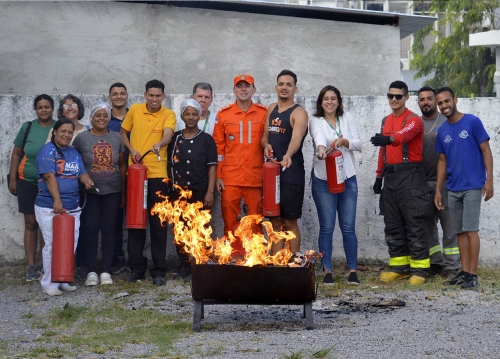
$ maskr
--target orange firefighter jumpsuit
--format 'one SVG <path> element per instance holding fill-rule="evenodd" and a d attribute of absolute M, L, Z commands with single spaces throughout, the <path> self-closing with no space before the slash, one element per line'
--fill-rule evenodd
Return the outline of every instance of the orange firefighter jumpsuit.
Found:
<path fill-rule="evenodd" d="M 223 180 L 225 189 L 222 193 L 221 200 L 225 235 L 236 223 L 240 208 L 241 198 L 244 198 L 244 202 L 248 207 L 249 214 L 262 214 L 262 174 L 264 159 L 263 149 L 261 145 L 261 139 L 263 134 L 266 116 L 266 107 L 262 105 L 253 103 L 247 112 L 241 111 L 236 102 L 223 108 L 218 112 L 214 129 L 213 136 L 217 146 L 218 159 L 217 178 Z"/>

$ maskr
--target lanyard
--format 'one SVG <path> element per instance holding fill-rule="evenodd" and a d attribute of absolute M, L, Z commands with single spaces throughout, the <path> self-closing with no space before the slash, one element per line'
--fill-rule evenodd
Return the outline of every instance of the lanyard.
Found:
<path fill-rule="evenodd" d="M 207 127 L 210 114 L 210 111 L 208 111 L 206 117 L 204 126 L 202 131 L 205 132 L 206 128 Z"/>
<path fill-rule="evenodd" d="M 337 130 L 329 121 L 324 118 L 328 125 L 334 130 L 337 135 L 338 138 L 342 138 L 342 132 L 340 126 L 340 121 L 338 116 L 337 119 L 337 124 L 338 132 Z"/>

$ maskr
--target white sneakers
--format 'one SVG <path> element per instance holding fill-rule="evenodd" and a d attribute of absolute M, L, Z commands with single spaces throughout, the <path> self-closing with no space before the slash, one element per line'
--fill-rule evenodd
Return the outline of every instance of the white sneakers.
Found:
<path fill-rule="evenodd" d="M 58 288 L 42 288 L 42 291 L 46 294 L 50 296 L 59 296 L 63 294 L 63 291 L 68 292 L 72 292 L 76 290 L 77 288 L 76 286 L 72 286 L 68 283 L 62 283 L 60 284 L 59 284 Z"/>
<path fill-rule="evenodd" d="M 72 292 L 76 290 L 77 288 L 76 286 L 72 286 L 68 283 L 63 283 L 59 284 L 59 290 L 68 292 Z"/>
<path fill-rule="evenodd" d="M 90 272 L 87 274 L 87 278 L 85 282 L 85 286 L 95 286 L 99 283 L 99 279 L 96 273 L 94 272 Z"/>
<path fill-rule="evenodd" d="M 85 282 L 85 286 L 95 286 L 100 283 L 99 282 L 100 280 L 101 285 L 110 285 L 114 283 L 109 273 L 101 273 L 100 278 L 99 278 L 95 272 L 92 272 L 88 273 L 87 278 Z"/>
<path fill-rule="evenodd" d="M 101 285 L 110 285 L 114 283 L 112 279 L 110 274 L 103 272 L 105 273 L 101 273 L 100 278 Z"/>
<path fill-rule="evenodd" d="M 50 296 L 57 296 L 62 295 L 62 291 L 56 288 L 46 288 L 48 289 L 42 288 L 43 292 Z"/>

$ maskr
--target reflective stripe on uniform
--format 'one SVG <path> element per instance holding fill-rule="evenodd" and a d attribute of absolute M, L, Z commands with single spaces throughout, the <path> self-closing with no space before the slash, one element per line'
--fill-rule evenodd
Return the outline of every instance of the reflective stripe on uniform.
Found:
<path fill-rule="evenodd" d="M 430 248 L 429 251 L 429 255 L 431 256 L 439 252 L 441 252 L 441 247 L 440 245 L 436 245 L 436 246 Z"/>
<path fill-rule="evenodd" d="M 248 121 L 248 142 L 249 144 L 252 143 L 252 122 L 250 121 Z"/>
<path fill-rule="evenodd" d="M 220 162 L 224 161 L 224 155 L 218 155 L 218 161 Z"/>
<path fill-rule="evenodd" d="M 426 269 L 430 268 L 430 258 L 425 258 L 427 259 L 417 260 L 410 259 L 410 267 L 413 268 L 417 268 Z"/>
<path fill-rule="evenodd" d="M 239 121 L 240 133 L 240 142 L 242 145 L 243 141 L 243 121 Z"/>
<path fill-rule="evenodd" d="M 399 256 L 397 257 L 391 257 L 389 261 L 389 265 L 392 266 L 404 266 L 409 264 L 410 262 L 410 256 Z"/>
<path fill-rule="evenodd" d="M 459 255 L 460 253 L 459 248 L 457 247 L 453 247 L 449 248 L 443 248 L 443 253 L 446 255 Z"/>

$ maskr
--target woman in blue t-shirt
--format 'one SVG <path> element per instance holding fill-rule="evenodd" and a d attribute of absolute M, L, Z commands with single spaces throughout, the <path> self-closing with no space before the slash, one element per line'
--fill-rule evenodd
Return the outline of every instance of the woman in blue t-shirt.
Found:
<path fill-rule="evenodd" d="M 41 280 L 42 290 L 50 296 L 61 295 L 63 291 L 73 291 L 77 288 L 66 283 L 55 283 L 51 281 L 52 249 L 53 230 L 52 225 L 54 216 L 58 214 L 67 213 L 75 218 L 74 238 L 75 238 L 74 248 L 76 248 L 80 224 L 80 212 L 75 210 L 79 210 L 79 196 L 78 181 L 84 184 L 87 189 L 93 188 L 94 184 L 90 177 L 86 172 L 83 162 L 78 151 L 69 146 L 73 137 L 74 125 L 71 120 L 64 118 L 54 124 L 51 141 L 42 147 L 36 158 L 38 173 L 38 194 L 35 201 L 35 212 L 36 218 L 45 240 L 45 245 L 42 251 L 43 258 L 44 274 Z"/>

